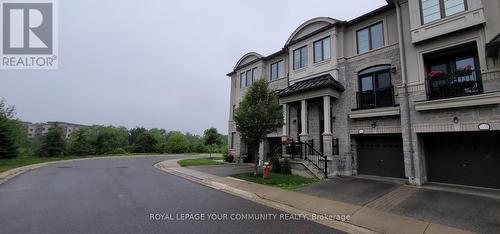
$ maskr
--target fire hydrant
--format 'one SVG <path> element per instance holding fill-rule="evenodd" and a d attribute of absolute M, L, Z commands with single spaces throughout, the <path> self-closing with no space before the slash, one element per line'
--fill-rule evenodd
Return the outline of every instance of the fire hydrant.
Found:
<path fill-rule="evenodd" d="M 263 179 L 269 179 L 270 169 L 269 163 L 267 162 L 265 162 L 263 168 Z"/>

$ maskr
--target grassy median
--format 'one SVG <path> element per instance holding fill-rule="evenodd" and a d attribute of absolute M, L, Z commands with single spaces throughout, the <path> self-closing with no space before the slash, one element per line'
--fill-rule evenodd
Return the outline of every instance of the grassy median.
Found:
<path fill-rule="evenodd" d="M 204 158 L 186 159 L 178 161 L 178 163 L 181 167 L 192 166 L 198 166 L 213 165 L 217 165 L 222 164 L 221 160 L 224 159 L 221 157 L 214 157 L 210 158 Z"/>
<path fill-rule="evenodd" d="M 247 173 L 231 175 L 232 177 L 252 182 L 281 188 L 291 190 L 296 189 L 302 187 L 306 185 L 317 183 L 321 180 L 313 178 L 308 178 L 300 176 L 288 174 L 283 174 L 270 172 L 270 179 L 263 179 L 261 173 L 254 177 L 253 173 Z"/>

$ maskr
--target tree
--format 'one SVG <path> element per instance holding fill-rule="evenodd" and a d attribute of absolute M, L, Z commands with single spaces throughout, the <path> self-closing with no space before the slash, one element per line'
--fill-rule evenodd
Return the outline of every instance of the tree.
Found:
<path fill-rule="evenodd" d="M 97 155 L 98 154 L 107 154 L 120 149 L 123 151 L 128 145 L 128 139 L 129 135 L 127 129 L 123 127 L 103 126 L 97 126 L 95 132 L 95 136 L 93 140 L 93 144 L 95 145 Z"/>
<path fill-rule="evenodd" d="M 195 135 L 188 132 L 188 133 L 185 134 L 186 137 L 190 143 L 189 150 L 187 151 L 192 152 L 203 153 L 208 151 L 208 150 L 206 146 L 203 142 L 203 140 L 199 135 Z"/>
<path fill-rule="evenodd" d="M 17 157 L 17 151 L 18 149 L 15 142 L 13 137 L 12 136 L 12 132 L 8 125 L 8 119 L 3 116 L 0 116 L 0 159 L 4 159 L 13 158 Z"/>
<path fill-rule="evenodd" d="M 163 153 L 167 152 L 166 141 L 167 143 L 167 134 L 165 130 L 163 129 L 153 128 L 148 131 L 148 132 L 156 141 L 156 143 L 153 148 L 153 152 L 159 153 Z"/>
<path fill-rule="evenodd" d="M 185 135 L 180 132 L 170 132 L 167 141 L 167 151 L 170 153 L 186 153 L 189 148 L 189 142 Z"/>
<path fill-rule="evenodd" d="M 4 99 L 1 99 L 0 102 L 0 159 L 4 159 L 17 157 L 18 153 L 18 146 L 16 143 L 14 135 L 12 119 L 14 116 L 15 107 L 11 106 L 7 106 Z"/>
<path fill-rule="evenodd" d="M 277 94 L 268 88 L 268 84 L 264 79 L 260 79 L 252 84 L 243 98 L 235 112 L 233 120 L 234 119 L 237 129 L 240 133 L 242 138 L 252 150 L 249 152 L 254 152 L 253 148 L 271 133 L 277 130 L 283 123 L 283 110 L 279 104 Z M 255 169 L 254 170 L 254 175 L 257 175 L 257 171 L 258 161 L 256 156 L 252 155 L 254 158 Z"/>
<path fill-rule="evenodd" d="M 137 127 L 129 130 L 129 135 L 128 140 L 129 138 L 129 143 L 130 145 L 134 145 L 137 140 L 141 134 L 142 134 L 148 131 L 143 127 Z"/>
<path fill-rule="evenodd" d="M 56 123 L 53 127 L 49 128 L 48 132 L 42 137 L 41 145 L 39 151 L 39 155 L 42 156 L 62 156 L 64 153 L 65 147 L 65 143 L 64 134 L 61 128 Z"/>
<path fill-rule="evenodd" d="M 208 146 L 209 148 L 210 158 L 213 151 L 214 146 L 221 145 L 222 143 L 221 135 L 218 132 L 216 128 L 212 127 L 210 128 L 205 130 L 204 132 L 203 141 L 204 139 L 204 144 Z"/>
<path fill-rule="evenodd" d="M 157 143 L 158 142 L 153 135 L 148 132 L 144 132 L 140 135 L 139 135 L 133 147 L 134 147 L 134 152 L 139 153 L 149 153 L 154 152 L 155 146 Z"/>
<path fill-rule="evenodd" d="M 71 137 L 69 145 L 69 153 L 73 155 L 91 155 L 95 154 L 96 151 L 94 145 L 92 144 L 91 131 L 89 128 L 81 128 Z"/>

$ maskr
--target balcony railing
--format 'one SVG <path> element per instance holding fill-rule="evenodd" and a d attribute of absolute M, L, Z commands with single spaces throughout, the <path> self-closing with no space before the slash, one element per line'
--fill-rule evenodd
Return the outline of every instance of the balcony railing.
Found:
<path fill-rule="evenodd" d="M 433 77 L 426 78 L 426 82 L 427 96 L 429 100 L 441 99 L 455 97 L 473 95 L 479 94 L 483 92 L 481 76 L 480 72 L 477 70 L 467 70 L 465 71 L 458 71 L 453 74 L 444 74 Z"/>
<path fill-rule="evenodd" d="M 384 107 L 393 106 L 395 105 L 394 96 L 394 90 L 393 86 L 390 87 L 380 88 L 373 90 L 357 92 L 357 105 L 358 109 L 366 109 Z"/>

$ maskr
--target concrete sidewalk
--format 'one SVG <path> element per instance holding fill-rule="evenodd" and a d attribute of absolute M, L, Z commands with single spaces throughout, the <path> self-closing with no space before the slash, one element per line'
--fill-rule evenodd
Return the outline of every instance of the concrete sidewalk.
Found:
<path fill-rule="evenodd" d="M 318 197 L 306 194 L 253 183 L 228 177 L 222 177 L 187 168 L 180 167 L 177 163 L 178 160 L 167 160 L 154 165 L 159 169 L 164 171 L 216 189 L 222 191 L 247 199 L 279 209 L 292 214 L 298 214 L 305 215 L 313 221 L 329 226 L 333 228 L 351 233 L 465 233 L 469 232 L 429 222 L 385 212 L 371 208 Z M 345 217 L 349 217 L 349 220 L 340 221 Z"/>

